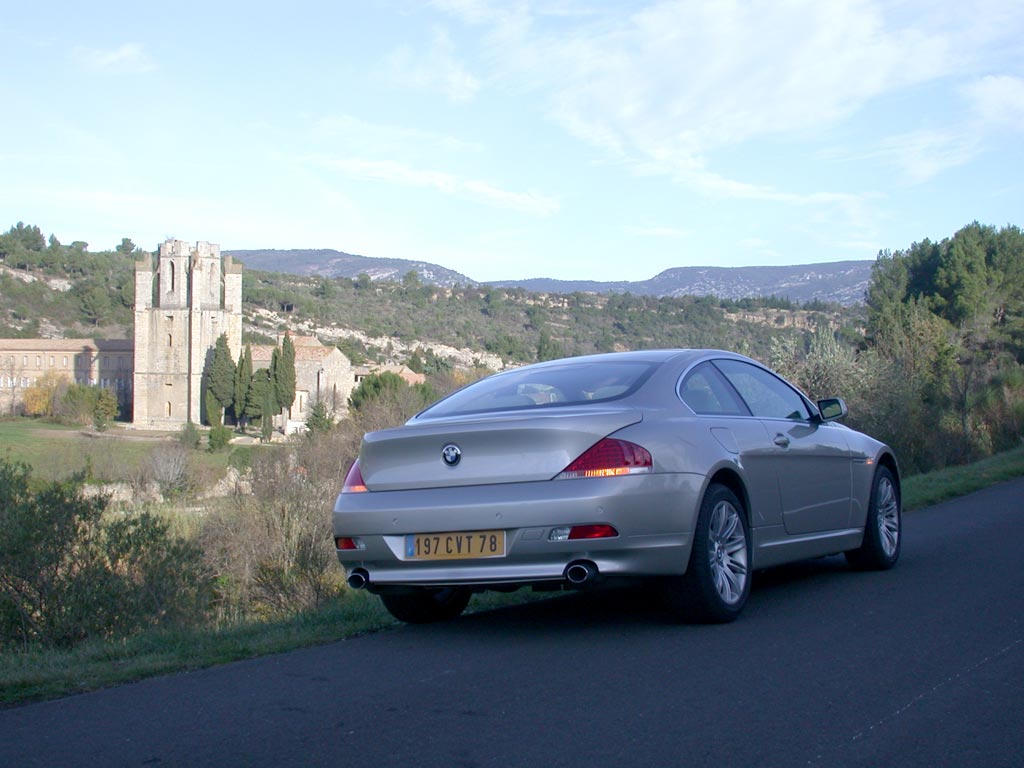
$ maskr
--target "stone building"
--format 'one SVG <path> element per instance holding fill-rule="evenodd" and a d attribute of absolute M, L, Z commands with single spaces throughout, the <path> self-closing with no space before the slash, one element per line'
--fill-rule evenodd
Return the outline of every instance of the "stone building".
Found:
<path fill-rule="evenodd" d="M 313 405 L 319 401 L 323 401 L 330 413 L 343 414 L 348 406 L 348 400 L 356 380 L 350 361 L 338 348 L 325 346 L 314 336 L 301 336 L 291 335 L 295 351 L 296 397 L 291 407 L 283 409 L 278 422 L 287 435 L 293 432 L 305 422 Z M 270 367 L 273 350 L 282 345 L 284 334 L 278 336 L 277 345 L 255 345 L 251 347 L 254 370 Z"/>
<path fill-rule="evenodd" d="M 17 412 L 26 389 L 37 384 L 44 375 L 51 373 L 62 376 L 72 383 L 106 387 L 114 391 L 120 404 L 125 405 L 131 401 L 133 380 L 133 343 L 129 339 L 0 339 L 0 413 L 11 414 Z"/>
<path fill-rule="evenodd" d="M 203 423 L 202 396 L 203 373 L 219 336 L 226 333 L 233 360 L 237 359 L 241 350 L 242 268 L 228 256 L 221 257 L 218 245 L 199 241 L 194 248 L 180 240 L 169 240 L 160 245 L 155 271 L 151 256 L 146 254 L 136 263 L 134 323 L 134 403 L 133 420 L 136 425 L 175 428 L 187 422 Z"/>
<path fill-rule="evenodd" d="M 0 413 L 16 413 L 22 404 L 24 391 L 51 370 L 77 383 L 106 387 L 115 391 L 123 407 L 130 404 L 136 426 L 176 430 L 189 421 L 203 423 L 203 375 L 218 338 L 225 333 L 233 360 L 237 361 L 242 348 L 242 265 L 220 254 L 220 246 L 200 241 L 194 246 L 179 240 L 168 240 L 161 245 L 156 259 L 145 253 L 135 264 L 134 339 L 0 339 Z M 343 415 L 357 378 L 348 358 L 334 346 L 326 347 L 315 336 L 292 336 L 296 354 L 296 400 L 274 421 L 288 433 L 300 428 L 315 403 L 322 400 L 333 414 Z M 254 369 L 269 367 L 274 346 L 252 345 Z"/>

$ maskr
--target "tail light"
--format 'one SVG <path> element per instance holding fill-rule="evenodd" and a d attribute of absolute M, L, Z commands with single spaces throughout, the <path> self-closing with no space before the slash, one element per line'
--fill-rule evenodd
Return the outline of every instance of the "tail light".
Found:
<path fill-rule="evenodd" d="M 346 476 L 341 493 L 345 494 L 350 493 L 361 493 L 369 491 L 363 480 L 359 466 L 359 461 L 357 458 L 350 468 Z"/>
<path fill-rule="evenodd" d="M 553 528 L 550 532 L 548 537 L 550 541 L 564 541 L 588 539 L 615 538 L 619 535 L 617 529 L 610 525 L 604 524 L 592 524 Z"/>
<path fill-rule="evenodd" d="M 345 551 L 354 550 L 363 550 L 366 548 L 364 542 L 359 537 L 335 537 L 336 549 Z"/>
<path fill-rule="evenodd" d="M 649 473 L 653 471 L 653 462 L 650 452 L 638 445 L 627 441 L 611 438 L 604 438 L 592 446 L 564 469 L 555 479 L 567 479 L 597 477 L 605 477 Z"/>

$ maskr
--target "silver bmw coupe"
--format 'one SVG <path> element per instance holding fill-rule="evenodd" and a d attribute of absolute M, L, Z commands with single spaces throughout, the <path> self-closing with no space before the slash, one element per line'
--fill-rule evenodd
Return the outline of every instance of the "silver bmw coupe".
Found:
<path fill-rule="evenodd" d="M 735 620 L 748 598 L 753 570 L 797 560 L 840 553 L 857 569 L 889 569 L 898 561 L 901 543 L 900 475 L 891 448 L 838 422 L 848 411 L 839 397 L 814 402 L 772 371 L 742 355 L 712 350 L 659 350 L 593 355 L 529 365 L 480 380 L 431 405 L 401 427 L 366 434 L 334 507 L 333 526 L 336 548 L 351 587 L 374 591 L 394 617 L 411 624 L 451 619 L 461 614 L 474 590 L 574 589 L 626 580 L 645 580 L 664 589 L 668 610 L 689 621 L 720 622 Z"/>

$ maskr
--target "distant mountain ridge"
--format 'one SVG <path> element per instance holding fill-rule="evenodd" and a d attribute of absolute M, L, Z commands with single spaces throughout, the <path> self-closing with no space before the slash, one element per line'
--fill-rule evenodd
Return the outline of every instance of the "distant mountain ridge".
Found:
<path fill-rule="evenodd" d="M 474 280 L 460 273 L 441 266 L 423 261 L 359 256 L 331 249 L 255 249 L 251 250 L 222 250 L 227 254 L 242 261 L 247 267 L 258 270 L 301 275 L 321 275 L 327 277 L 342 277 L 355 278 L 363 272 L 375 280 L 400 282 L 403 276 L 410 271 L 416 271 L 424 283 L 445 287 L 474 284 Z"/>
<path fill-rule="evenodd" d="M 686 267 L 670 268 L 647 280 L 603 282 L 597 281 L 564 281 L 544 278 L 490 282 L 496 287 L 521 287 L 529 291 L 567 293 L 578 291 L 600 293 L 627 292 L 638 295 L 665 296 L 697 296 L 710 295 L 725 299 L 775 296 L 802 303 L 814 300 L 850 305 L 862 302 L 871 280 L 872 261 L 844 261 L 790 266 L 721 267 Z"/>
<path fill-rule="evenodd" d="M 375 280 L 399 281 L 410 271 L 416 271 L 424 283 L 445 287 L 476 284 L 510 288 L 516 287 L 540 293 L 626 293 L 655 296 L 711 295 L 723 299 L 776 296 L 801 303 L 816 300 L 849 306 L 862 302 L 870 282 L 873 261 L 846 261 L 787 266 L 718 267 L 686 267 L 670 268 L 647 280 L 633 281 L 610 281 L 560 280 L 540 278 L 478 282 L 463 274 L 429 262 L 360 256 L 329 249 L 304 249 L 272 250 L 224 250 L 250 268 L 291 274 L 354 278 L 363 272 Z"/>

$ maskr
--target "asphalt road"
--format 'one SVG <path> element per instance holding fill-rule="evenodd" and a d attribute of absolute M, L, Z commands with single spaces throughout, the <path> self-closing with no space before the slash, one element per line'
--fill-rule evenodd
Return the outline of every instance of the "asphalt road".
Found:
<path fill-rule="evenodd" d="M 336 644 L 0 711 L 0 766 L 444 766 L 901 766 L 1015 768 L 1024 765 L 1024 563 L 1024 478 L 905 517 L 903 556 L 896 570 L 885 573 L 852 573 L 838 557 L 758 573 L 745 614 L 732 625 L 705 627 L 668 624 L 655 603 L 631 593 L 574 596 L 476 615 L 441 626 L 405 627 Z"/>

